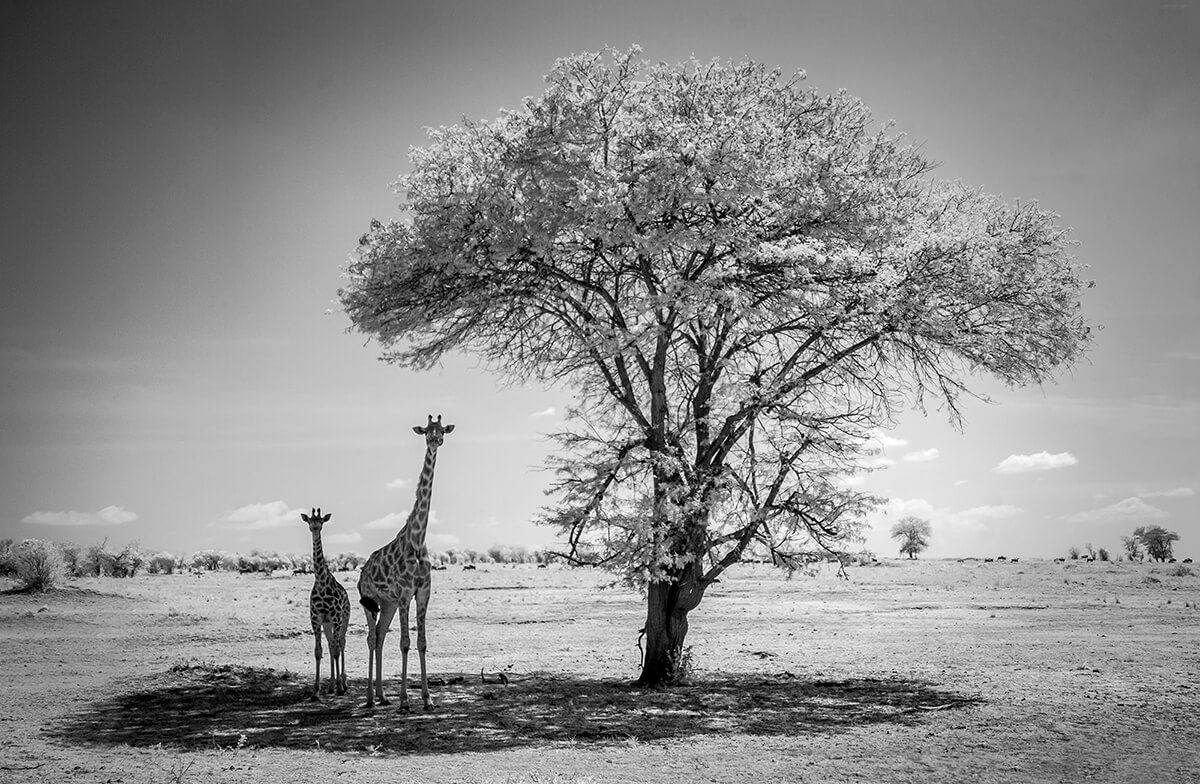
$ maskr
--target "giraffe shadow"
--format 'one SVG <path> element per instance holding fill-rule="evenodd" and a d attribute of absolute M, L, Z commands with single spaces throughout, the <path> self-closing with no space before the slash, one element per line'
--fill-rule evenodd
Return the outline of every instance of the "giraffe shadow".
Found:
<path fill-rule="evenodd" d="M 238 747 L 324 750 L 378 754 L 447 753 L 575 744 L 606 744 L 732 733 L 765 736 L 827 734 L 876 723 L 908 724 L 923 721 L 929 712 L 967 707 L 980 703 L 980 699 L 940 689 L 922 681 L 898 679 L 805 680 L 790 675 L 713 674 L 686 685 L 663 690 L 640 689 L 625 682 L 548 674 L 520 676 L 506 685 L 480 683 L 479 675 L 459 675 L 432 679 L 435 711 L 421 712 L 419 691 L 409 690 L 416 703 L 412 714 L 399 712 L 392 687 L 393 705 L 368 709 L 362 705 L 366 680 L 352 681 L 350 694 L 309 701 L 310 680 L 289 672 L 263 668 L 209 664 L 177 666 L 168 672 L 146 677 L 132 690 L 89 705 L 47 727 L 48 734 L 64 742 L 82 745 L 166 746 L 186 750 Z"/>

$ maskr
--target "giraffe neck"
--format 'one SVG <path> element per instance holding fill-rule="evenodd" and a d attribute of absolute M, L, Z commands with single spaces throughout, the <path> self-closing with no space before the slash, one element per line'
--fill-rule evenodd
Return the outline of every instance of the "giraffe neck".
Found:
<path fill-rule="evenodd" d="M 406 527 L 407 533 L 407 544 L 413 550 L 419 552 L 424 548 L 431 500 L 434 471 L 436 460 L 436 447 L 428 445 L 416 492 L 416 499 Z"/>
<path fill-rule="evenodd" d="M 323 551 L 320 532 L 313 532 L 313 564 L 314 574 L 318 575 L 328 572 L 328 565 L 323 555 Z"/>

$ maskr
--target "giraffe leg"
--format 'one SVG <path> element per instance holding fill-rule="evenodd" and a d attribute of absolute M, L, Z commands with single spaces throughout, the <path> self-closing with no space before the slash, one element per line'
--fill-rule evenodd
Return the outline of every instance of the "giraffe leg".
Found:
<path fill-rule="evenodd" d="M 370 708 L 374 707 L 374 692 L 373 688 L 374 674 L 374 666 L 376 655 L 376 647 L 378 615 L 364 608 L 367 628 L 368 661 L 366 690 L 367 696 L 365 707 Z"/>
<path fill-rule="evenodd" d="M 409 605 L 406 601 L 404 605 L 400 610 L 400 615 L 402 627 L 401 632 L 402 671 L 401 684 L 400 709 L 407 712 L 409 708 L 407 693 L 408 656 L 410 645 L 409 616 Z"/>
<path fill-rule="evenodd" d="M 396 606 L 385 606 L 381 609 L 376 631 L 375 662 L 375 692 L 378 704 L 387 706 L 391 702 L 384 696 L 383 685 L 383 675 L 382 654 L 385 640 L 388 630 L 397 610 Z"/>
<path fill-rule="evenodd" d="M 315 678 L 313 691 L 310 700 L 315 701 L 319 700 L 319 691 L 322 651 L 321 636 L 321 627 L 315 619 L 312 624 L 315 643 L 314 647 L 315 667 Z"/>
<path fill-rule="evenodd" d="M 434 706 L 430 699 L 429 693 L 426 662 L 426 613 L 430 597 L 430 584 L 424 584 L 418 591 L 416 596 L 417 610 L 417 647 L 419 660 L 423 706 L 426 711 L 433 710 Z"/>
<path fill-rule="evenodd" d="M 348 628 L 348 616 L 344 616 L 339 628 L 337 630 L 337 649 L 336 653 L 330 652 L 337 664 L 338 673 L 336 683 L 336 693 L 343 696 L 347 691 L 347 677 L 345 667 L 345 646 Z"/>
<path fill-rule="evenodd" d="M 337 660 L 339 648 L 336 638 L 336 632 L 333 622 L 326 622 L 322 624 L 330 654 L 330 694 L 334 693 L 337 688 Z"/>

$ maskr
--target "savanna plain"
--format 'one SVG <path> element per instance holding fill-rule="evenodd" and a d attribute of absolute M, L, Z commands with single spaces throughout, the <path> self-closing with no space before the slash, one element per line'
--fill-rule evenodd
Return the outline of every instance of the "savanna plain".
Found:
<path fill-rule="evenodd" d="M 384 663 L 390 706 L 365 709 L 366 648 L 363 615 L 355 604 L 348 641 L 349 694 L 328 694 L 328 658 L 322 661 L 322 700 L 310 701 L 315 668 L 307 605 L 312 576 L 211 573 L 80 579 L 47 593 L 28 593 L 0 583 L 0 658 L 5 668 L 0 706 L 0 780 L 7 782 L 504 782 L 1131 782 L 1197 782 L 1200 770 L 1200 576 L 1176 564 L 1022 561 L 889 561 L 850 568 L 845 581 L 831 567 L 791 579 L 765 565 L 746 564 L 728 573 L 690 617 L 691 674 L 688 684 L 660 691 L 634 688 L 644 607 L 640 596 L 592 570 L 492 565 L 436 572 L 429 618 L 429 666 L 435 711 L 422 712 L 417 691 L 411 714 L 398 709 L 400 654 L 397 625 L 387 640 Z M 356 573 L 341 573 L 354 602 Z"/>

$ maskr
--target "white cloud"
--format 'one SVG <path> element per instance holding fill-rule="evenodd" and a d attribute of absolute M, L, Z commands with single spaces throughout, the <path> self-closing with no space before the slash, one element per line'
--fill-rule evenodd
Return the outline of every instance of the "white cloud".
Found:
<path fill-rule="evenodd" d="M 861 474 L 857 474 L 855 475 L 844 475 L 839 477 L 836 481 L 837 484 L 844 487 L 858 487 L 864 485 L 866 481 L 866 476 Z"/>
<path fill-rule="evenodd" d="M 964 479 L 963 479 L 953 482 L 954 486 L 962 486 L 968 484 L 968 480 Z"/>
<path fill-rule="evenodd" d="M 556 416 L 557 412 L 556 407 L 549 407 L 547 409 L 530 414 L 528 418 L 547 418 Z"/>
<path fill-rule="evenodd" d="M 363 529 L 394 529 L 398 530 L 403 527 L 407 520 L 408 513 L 390 513 L 379 518 L 370 521 L 363 525 Z"/>
<path fill-rule="evenodd" d="M 411 483 L 408 479 L 398 478 L 385 483 L 387 488 L 396 489 L 400 489 L 408 487 Z"/>
<path fill-rule="evenodd" d="M 1138 497 L 1142 498 L 1165 497 L 1191 497 L 1195 495 L 1195 491 L 1191 488 L 1182 487 L 1164 491 L 1139 493 Z"/>
<path fill-rule="evenodd" d="M 905 440 L 892 437 L 881 431 L 874 431 L 868 438 L 868 444 L 876 444 L 882 448 L 906 446 L 908 442 Z"/>
<path fill-rule="evenodd" d="M 950 514 L 942 519 L 945 524 L 962 530 L 979 531 L 987 530 L 990 522 L 1018 516 L 1024 512 L 1022 508 L 1011 505 L 987 505 L 971 508 Z"/>
<path fill-rule="evenodd" d="M 33 524 L 57 526 L 101 526 L 118 525 L 136 520 L 137 514 L 122 507 L 110 505 L 96 512 L 80 512 L 76 511 L 58 512 L 35 512 L 23 518 L 21 522 Z"/>
<path fill-rule="evenodd" d="M 251 504 L 234 509 L 210 525 L 214 527 L 245 531 L 258 530 L 283 527 L 293 525 L 302 525 L 300 514 L 309 510 L 291 508 L 282 500 L 265 503 Z"/>
<path fill-rule="evenodd" d="M 1133 521 L 1168 518 L 1168 513 L 1143 501 L 1137 497 L 1130 497 L 1105 507 L 1067 515 L 1061 518 L 1068 522 L 1094 522 Z"/>
<path fill-rule="evenodd" d="M 1021 472 L 1044 471 L 1075 465 L 1079 462 L 1073 455 L 1067 452 L 1052 454 L 1044 451 L 1039 453 L 1028 455 L 1021 455 L 1013 454 L 1006 458 L 992 470 L 999 472 L 1012 473 Z"/>
<path fill-rule="evenodd" d="M 896 465 L 895 460 L 882 455 L 866 456 L 861 462 L 862 467 L 872 469 L 887 468 Z"/>
<path fill-rule="evenodd" d="M 915 451 L 904 455 L 903 460 L 910 462 L 922 462 L 936 460 L 940 454 L 938 448 L 930 448 L 923 450 Z"/>
<path fill-rule="evenodd" d="M 340 533 L 328 535 L 323 535 L 323 542 L 326 544 L 354 544 L 362 542 L 362 535 L 358 532 L 353 532 L 349 533 Z"/>
<path fill-rule="evenodd" d="M 393 529 L 397 531 L 404 527 L 407 523 L 410 512 L 393 512 L 370 521 L 362 526 L 365 529 Z M 431 527 L 438 524 L 438 517 L 437 510 L 430 510 L 428 524 Z"/>

